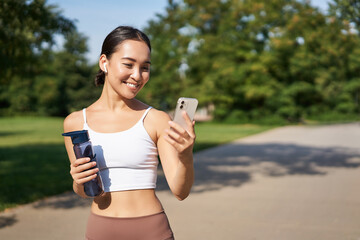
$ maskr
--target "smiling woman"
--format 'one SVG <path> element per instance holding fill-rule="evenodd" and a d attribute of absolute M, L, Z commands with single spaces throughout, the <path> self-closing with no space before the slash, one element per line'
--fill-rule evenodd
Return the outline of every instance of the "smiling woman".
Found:
<path fill-rule="evenodd" d="M 97 158 L 97 166 L 87 158 L 76 159 L 70 139 L 65 139 L 66 148 L 71 164 L 71 175 L 73 179 L 73 189 L 80 197 L 87 197 L 84 191 L 84 184 L 94 179 L 99 175 L 103 192 L 93 200 L 85 238 L 94 240 L 121 239 L 173 239 L 173 234 L 161 203 L 155 194 L 157 169 L 159 156 L 167 182 L 173 194 L 180 200 L 185 199 L 189 194 L 194 181 L 193 148 L 195 141 L 194 123 L 189 118 L 187 114 L 183 115 L 184 120 L 187 124 L 185 129 L 172 121 L 166 113 L 153 108 L 135 98 L 138 93 L 150 79 L 150 60 L 151 46 L 148 37 L 142 32 L 132 27 L 120 26 L 114 30 L 105 38 L 99 60 L 100 69 L 95 80 L 97 85 L 104 85 L 100 98 L 84 110 L 71 113 L 64 121 L 64 132 L 87 130 Z"/>
<path fill-rule="evenodd" d="M 99 63 L 100 69 L 95 83 L 100 84 L 104 82 L 105 75 L 107 74 L 108 80 L 105 82 L 103 94 L 111 94 L 110 92 L 114 89 L 118 97 L 119 96 L 128 99 L 134 98 L 141 89 L 147 82 L 150 76 L 150 56 L 151 46 L 148 37 L 139 31 L 139 33 L 130 31 L 127 27 L 122 27 L 114 30 L 105 40 L 103 45 Z"/>
<path fill-rule="evenodd" d="M 119 96 L 129 99 L 134 98 L 144 85 L 148 82 L 150 75 L 150 49 L 144 42 L 131 40 L 133 41 L 126 41 L 120 45 L 123 46 L 109 58 L 104 54 L 101 55 L 99 63 L 101 69 L 108 74 L 108 80 L 105 84 L 104 89 L 109 90 L 108 88 L 114 89 Z"/>

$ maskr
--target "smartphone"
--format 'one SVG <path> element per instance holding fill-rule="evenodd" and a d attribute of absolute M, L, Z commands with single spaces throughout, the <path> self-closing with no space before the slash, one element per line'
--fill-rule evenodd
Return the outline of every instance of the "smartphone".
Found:
<path fill-rule="evenodd" d="M 199 101 L 195 98 L 192 98 L 180 97 L 177 102 L 177 104 L 175 110 L 174 117 L 173 121 L 175 122 L 181 126 L 185 129 L 187 129 L 187 127 L 186 122 L 181 113 L 182 111 L 186 111 L 191 120 L 191 122 L 194 118 L 195 113 L 197 108 L 198 102 Z"/>

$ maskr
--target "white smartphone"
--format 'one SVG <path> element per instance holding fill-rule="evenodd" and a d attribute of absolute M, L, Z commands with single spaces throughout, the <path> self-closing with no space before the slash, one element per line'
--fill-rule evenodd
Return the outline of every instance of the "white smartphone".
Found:
<path fill-rule="evenodd" d="M 194 118 L 195 113 L 197 108 L 198 102 L 199 101 L 195 98 L 192 98 L 180 97 L 177 102 L 176 108 L 175 110 L 174 117 L 173 121 L 177 123 L 185 129 L 187 129 L 187 127 L 186 122 L 181 113 L 182 111 L 186 111 L 191 120 L 191 122 Z"/>

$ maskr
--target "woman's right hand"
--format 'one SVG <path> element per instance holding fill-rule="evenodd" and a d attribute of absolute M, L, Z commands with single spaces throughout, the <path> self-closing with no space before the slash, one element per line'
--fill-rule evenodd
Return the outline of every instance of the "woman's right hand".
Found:
<path fill-rule="evenodd" d="M 72 163 L 70 165 L 70 173 L 74 181 L 77 185 L 82 185 L 87 182 L 88 182 L 97 177 L 96 173 L 100 170 L 97 168 L 92 168 L 96 166 L 96 162 L 90 162 L 90 158 L 86 157 L 87 158 L 81 158 L 77 159 Z"/>

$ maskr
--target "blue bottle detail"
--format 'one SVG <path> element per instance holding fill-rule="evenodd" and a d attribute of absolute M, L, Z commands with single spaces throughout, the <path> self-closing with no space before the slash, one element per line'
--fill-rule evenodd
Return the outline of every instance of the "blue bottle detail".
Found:
<path fill-rule="evenodd" d="M 61 135 L 71 137 L 71 138 L 73 145 L 74 152 L 77 159 L 85 157 L 89 157 L 91 162 L 95 161 L 96 163 L 96 155 L 93 154 L 93 149 L 87 130 L 83 130 L 79 131 L 76 131 L 64 133 Z M 88 182 L 84 183 L 84 191 L 87 196 L 92 197 L 98 196 L 102 191 L 97 178 L 94 179 Z M 99 176 L 99 173 L 96 174 Z"/>

